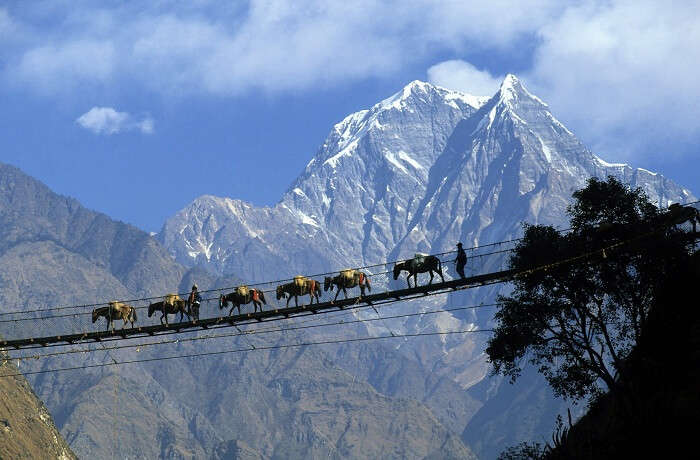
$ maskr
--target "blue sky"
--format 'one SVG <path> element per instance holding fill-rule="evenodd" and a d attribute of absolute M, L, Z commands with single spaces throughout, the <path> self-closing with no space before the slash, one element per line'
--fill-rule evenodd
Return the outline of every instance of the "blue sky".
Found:
<path fill-rule="evenodd" d="M 149 231 L 158 231 L 164 220 L 202 193 L 240 198 L 258 205 L 273 204 L 315 153 L 333 124 L 352 112 L 371 106 L 416 78 L 478 95 L 492 95 L 505 73 L 518 74 L 530 90 L 549 103 L 553 113 L 602 158 L 660 172 L 698 194 L 700 190 L 700 84 L 700 8 L 696 1 L 472 1 L 265 1 L 233 2 L 194 0 L 144 2 L 57 0 L 3 2 L 0 12 L 0 160 L 17 166 L 58 192 L 78 198 L 85 205 Z"/>

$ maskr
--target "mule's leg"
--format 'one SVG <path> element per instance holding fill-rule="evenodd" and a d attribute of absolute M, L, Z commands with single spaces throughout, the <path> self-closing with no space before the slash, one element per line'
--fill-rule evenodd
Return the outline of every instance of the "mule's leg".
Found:
<path fill-rule="evenodd" d="M 411 288 L 410 281 L 410 277 L 412 276 L 410 272 L 409 273 L 407 277 L 407 283 L 409 288 Z"/>
<path fill-rule="evenodd" d="M 428 284 L 432 284 L 433 278 L 434 280 L 433 270 L 429 270 L 430 279 Z"/>

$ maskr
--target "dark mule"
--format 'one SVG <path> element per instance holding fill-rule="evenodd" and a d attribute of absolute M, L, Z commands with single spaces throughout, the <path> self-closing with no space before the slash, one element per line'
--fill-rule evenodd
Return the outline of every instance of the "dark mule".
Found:
<path fill-rule="evenodd" d="M 342 270 L 339 275 L 332 277 L 325 277 L 324 282 L 324 291 L 332 290 L 335 285 L 337 288 L 337 292 L 335 296 L 334 301 L 336 300 L 341 290 L 344 292 L 346 300 L 348 297 L 346 289 L 359 286 L 361 291 L 360 297 L 365 296 L 365 287 L 371 292 L 371 288 L 368 275 L 358 270 Z"/>
<path fill-rule="evenodd" d="M 230 317 L 235 307 L 238 309 L 238 313 L 241 314 L 241 305 L 244 305 L 253 302 L 254 306 L 254 310 L 256 313 L 259 306 L 261 313 L 263 310 L 261 305 L 266 304 L 266 300 L 263 291 L 256 289 L 250 289 L 245 286 L 240 286 L 235 291 L 225 295 L 223 293 L 219 299 L 219 308 L 222 309 L 230 302 L 232 306 L 229 312 Z"/>
<path fill-rule="evenodd" d="M 187 310 L 186 302 L 178 296 L 174 294 L 168 294 L 163 301 L 153 303 L 149 305 L 148 314 L 149 319 L 155 311 L 159 311 L 163 314 L 160 319 L 162 325 L 165 318 L 165 324 L 168 325 L 168 320 L 167 315 L 180 313 L 180 321 L 182 322 L 185 314 L 189 317 L 189 313 Z"/>
<path fill-rule="evenodd" d="M 303 277 L 297 276 L 293 282 L 284 284 L 277 287 L 276 292 L 276 297 L 278 301 L 285 296 L 287 300 L 286 305 L 288 308 L 292 295 L 295 299 L 295 305 L 298 306 L 298 296 L 309 295 L 311 300 L 309 305 L 313 304 L 313 299 L 316 298 L 317 303 L 320 303 L 319 297 L 321 294 L 321 287 L 319 282 L 315 280 Z"/>
<path fill-rule="evenodd" d="M 445 281 L 442 271 L 440 259 L 435 256 L 429 255 L 424 256 L 418 255 L 413 259 L 396 263 L 393 270 L 394 280 L 397 280 L 401 271 L 406 271 L 409 273 L 407 279 L 408 287 L 411 288 L 410 281 L 410 277 L 413 276 L 414 280 L 414 287 L 417 287 L 417 273 L 430 272 L 430 280 L 428 284 L 432 283 L 434 277 L 433 272 L 435 272 L 439 274 L 443 282 Z"/>
<path fill-rule="evenodd" d="M 100 317 L 104 317 L 107 321 L 107 330 L 113 329 L 113 321 L 121 318 L 124 322 L 122 329 L 126 326 L 127 322 L 130 322 L 132 328 L 137 320 L 136 309 L 128 304 L 116 301 L 111 301 L 108 306 L 97 308 L 92 311 L 92 322 L 95 323 Z"/>
<path fill-rule="evenodd" d="M 104 317 L 107 321 L 107 330 L 110 330 L 112 323 L 112 313 L 110 307 L 101 307 L 93 309 L 92 314 L 92 323 L 95 323 L 100 317 Z"/>

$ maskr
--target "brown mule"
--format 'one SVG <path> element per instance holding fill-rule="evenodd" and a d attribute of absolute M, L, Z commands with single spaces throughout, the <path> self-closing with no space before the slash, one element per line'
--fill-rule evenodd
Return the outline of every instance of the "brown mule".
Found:
<path fill-rule="evenodd" d="M 410 289 L 410 277 L 413 276 L 414 280 L 414 287 L 417 287 L 417 277 L 418 273 L 429 272 L 430 276 L 429 284 L 431 284 L 434 278 L 433 271 L 439 274 L 443 282 L 445 281 L 442 271 L 441 263 L 440 259 L 432 255 L 417 255 L 412 259 L 396 263 L 393 270 L 393 277 L 396 281 L 402 270 L 403 271 L 408 271 L 407 282 Z"/>
<path fill-rule="evenodd" d="M 177 294 L 167 294 L 163 301 L 153 303 L 149 305 L 148 314 L 149 319 L 155 311 L 159 311 L 163 314 L 160 319 L 162 325 L 165 318 L 165 324 L 168 325 L 168 320 L 167 315 L 180 313 L 180 321 L 182 322 L 185 314 L 190 317 L 189 313 L 187 311 L 186 302 L 180 298 Z"/>
<path fill-rule="evenodd" d="M 96 308 L 92 312 L 92 322 L 95 323 L 99 317 L 104 317 L 107 321 L 107 330 L 113 329 L 113 321 L 119 319 L 123 319 L 124 323 L 122 328 L 126 327 L 127 322 L 131 322 L 131 327 L 134 327 L 134 324 L 137 320 L 137 316 L 135 308 L 125 303 L 117 301 L 112 301 L 105 307 Z"/>
<path fill-rule="evenodd" d="M 324 291 L 332 290 L 335 285 L 337 288 L 337 292 L 335 296 L 334 301 L 336 300 L 341 290 L 344 292 L 346 300 L 348 297 L 346 288 L 351 288 L 359 286 L 361 291 L 360 297 L 365 296 L 365 288 L 371 292 L 371 287 L 368 276 L 363 272 L 353 269 L 340 271 L 340 274 L 334 277 L 325 277 L 324 282 Z"/>
<path fill-rule="evenodd" d="M 298 306 L 298 296 L 309 295 L 311 300 L 309 305 L 313 304 L 313 299 L 316 298 L 317 303 L 320 303 L 319 298 L 321 294 L 321 287 L 318 281 L 312 279 L 296 276 L 293 282 L 277 286 L 276 295 L 277 301 L 284 297 L 287 299 L 286 305 L 288 308 L 292 295 L 295 299 L 295 305 Z"/>
<path fill-rule="evenodd" d="M 246 286 L 239 286 L 235 291 L 226 295 L 222 294 L 219 299 L 219 308 L 222 309 L 230 302 L 232 306 L 229 312 L 230 317 L 235 307 L 238 308 L 238 313 L 241 314 L 240 306 L 253 302 L 254 306 L 254 310 L 256 313 L 259 306 L 261 313 L 263 310 L 261 305 L 266 304 L 266 300 L 263 291 L 256 289 L 250 289 Z"/>

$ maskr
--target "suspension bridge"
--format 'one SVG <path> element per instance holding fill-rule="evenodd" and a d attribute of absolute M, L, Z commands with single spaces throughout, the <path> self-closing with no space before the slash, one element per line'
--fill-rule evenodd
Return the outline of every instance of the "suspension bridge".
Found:
<path fill-rule="evenodd" d="M 0 313 L 0 350 L 16 350 L 57 347 L 96 343 L 104 350 L 139 347 L 165 343 L 178 343 L 178 339 L 132 345 L 120 345 L 105 347 L 104 343 L 131 339 L 155 337 L 234 327 L 238 332 L 234 333 L 187 338 L 183 341 L 222 337 L 233 337 L 267 332 L 263 329 L 242 331 L 239 326 L 254 325 L 307 316 L 320 317 L 332 311 L 352 311 L 359 308 L 374 308 L 378 320 L 412 316 L 417 314 L 398 315 L 391 317 L 379 317 L 376 307 L 392 303 L 411 300 L 510 281 L 524 273 L 548 269 L 557 265 L 582 262 L 586 259 L 605 258 L 605 252 L 627 245 L 629 241 L 621 242 L 564 260 L 518 272 L 507 268 L 507 256 L 514 250 L 519 238 L 466 249 L 468 256 L 468 277 L 452 279 L 405 288 L 397 287 L 399 283 L 406 283 L 403 277 L 396 283 L 389 278 L 390 268 L 396 261 L 357 268 L 370 271 L 368 275 L 373 278 L 374 293 L 297 306 L 268 305 L 263 311 L 246 312 L 236 315 L 215 315 L 226 311 L 209 308 L 203 309 L 203 318 L 163 324 L 136 325 L 120 329 L 96 330 L 100 324 L 92 324 L 87 321 L 93 308 L 108 303 L 100 303 Z M 288 347 L 387 338 L 489 331 L 475 330 L 409 334 L 394 334 L 384 337 L 374 337 L 291 344 L 280 347 Z M 344 322 L 286 328 L 268 329 L 272 331 L 293 330 L 350 323 Z M 452 259 L 453 251 L 435 255 L 444 259 L 443 264 Z M 204 293 L 218 293 L 236 288 L 236 286 L 202 291 Z M 125 301 L 132 303 L 163 299 L 159 296 Z M 454 309 L 420 312 L 426 314 L 452 311 L 474 307 L 462 307 Z M 287 280 L 278 280 L 263 283 L 251 284 L 250 286 L 273 285 Z M 71 350 L 35 356 L 54 356 L 76 352 Z M 689 237 L 694 245 L 698 236 L 694 228 Z M 339 273 L 338 271 L 308 276 L 310 278 Z M 223 353 L 217 351 L 200 353 L 195 356 Z M 276 346 L 251 347 L 256 349 L 281 348 Z M 218 297 L 209 297 L 205 301 L 218 301 Z M 228 352 L 247 351 L 251 348 L 227 351 Z M 95 351 L 101 350 L 81 349 L 77 352 Z M 262 292 L 273 292 L 272 287 Z M 142 310 L 148 306 L 136 306 Z M 151 321 L 159 321 L 156 316 Z"/>

